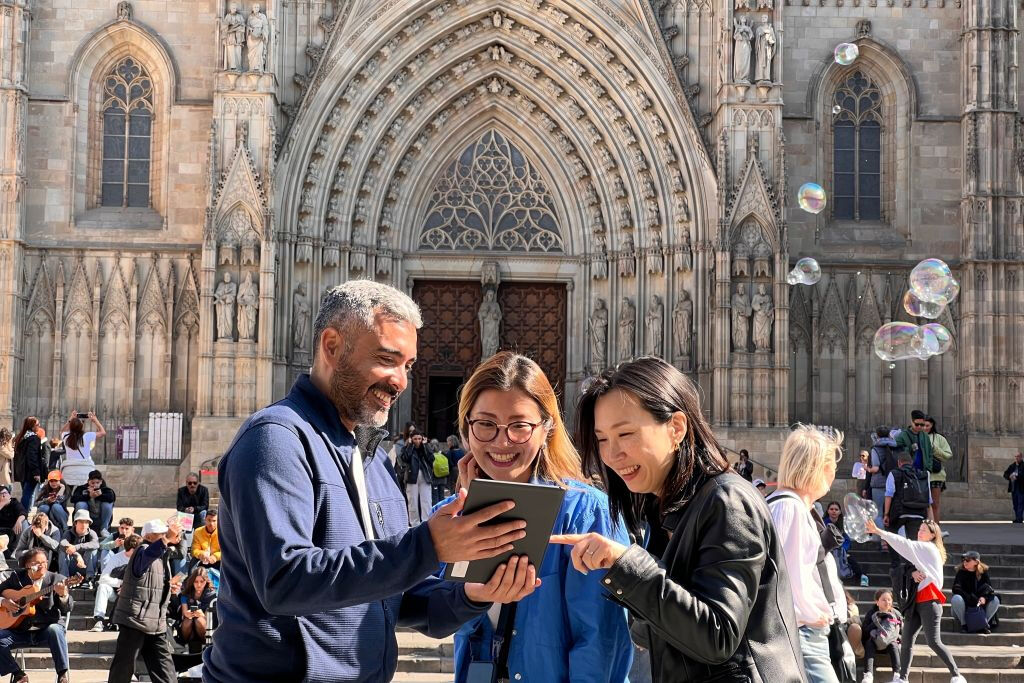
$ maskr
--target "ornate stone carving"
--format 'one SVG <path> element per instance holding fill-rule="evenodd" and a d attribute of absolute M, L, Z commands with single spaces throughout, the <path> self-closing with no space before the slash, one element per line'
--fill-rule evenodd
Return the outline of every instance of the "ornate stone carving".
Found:
<path fill-rule="evenodd" d="M 774 309 L 771 295 L 767 293 L 765 284 L 758 284 L 758 291 L 752 299 L 751 304 L 753 312 L 753 338 L 755 349 L 759 351 L 769 351 L 771 347 L 772 329 L 774 318 Z"/>
<path fill-rule="evenodd" d="M 645 348 L 646 355 L 662 356 L 664 333 L 664 306 L 660 296 L 652 294 L 645 318 L 645 339 L 646 343 Z"/>
<path fill-rule="evenodd" d="M 258 286 L 252 281 L 252 272 L 246 272 L 245 279 L 239 288 L 237 297 L 238 307 L 238 321 L 239 341 L 245 341 L 255 340 L 257 313 L 259 306 L 259 295 Z"/>
<path fill-rule="evenodd" d="M 120 21 L 129 21 L 133 20 L 133 8 L 130 2 L 123 0 L 117 4 L 117 19 Z"/>
<path fill-rule="evenodd" d="M 230 272 L 224 272 L 222 281 L 216 288 L 214 296 L 214 303 L 216 311 L 217 340 L 233 341 L 234 325 L 234 308 L 237 291 L 237 286 L 231 279 Z"/>
<path fill-rule="evenodd" d="M 245 18 L 238 11 L 239 7 L 237 2 L 231 2 L 225 15 L 221 20 L 221 40 L 223 47 L 223 67 L 225 70 L 242 71 L 242 49 L 245 42 L 246 24 Z"/>
<path fill-rule="evenodd" d="M 761 21 L 756 30 L 756 59 L 755 80 L 759 83 L 769 83 L 773 81 L 772 74 L 772 65 L 776 50 L 777 39 L 775 31 L 770 22 L 768 15 L 762 15 Z"/>
<path fill-rule="evenodd" d="M 634 353 L 636 321 L 636 309 L 628 297 L 623 297 L 618 318 L 618 354 L 619 360 L 626 360 L 633 357 Z"/>
<path fill-rule="evenodd" d="M 499 304 L 496 299 L 496 291 L 492 288 L 488 288 L 485 292 L 483 301 L 478 312 L 482 354 L 482 359 L 487 359 L 498 351 L 500 326 L 503 315 Z"/>
<path fill-rule="evenodd" d="M 691 356 L 691 342 L 693 303 L 687 291 L 681 290 L 673 310 L 673 337 L 675 342 L 677 354 L 684 357 Z"/>
<path fill-rule="evenodd" d="M 735 293 L 732 298 L 732 337 L 734 350 L 740 352 L 746 352 L 748 348 L 747 342 L 749 329 L 749 319 L 752 314 L 752 309 L 747 293 L 746 285 L 738 284 Z"/>
<path fill-rule="evenodd" d="M 260 3 L 255 3 L 252 8 L 246 23 L 246 48 L 249 70 L 253 72 L 264 72 L 266 65 L 267 46 L 270 36 L 270 26 L 268 18 L 261 10 Z"/>
<path fill-rule="evenodd" d="M 607 339 L 609 320 L 609 312 L 603 298 L 598 298 L 595 302 L 594 310 L 589 320 L 589 330 L 592 371 L 598 372 L 607 365 Z"/>
<path fill-rule="evenodd" d="M 751 42 L 753 38 L 753 31 L 748 19 L 744 16 L 734 19 L 734 27 L 733 78 L 736 83 L 750 83 L 749 79 L 751 64 Z"/>

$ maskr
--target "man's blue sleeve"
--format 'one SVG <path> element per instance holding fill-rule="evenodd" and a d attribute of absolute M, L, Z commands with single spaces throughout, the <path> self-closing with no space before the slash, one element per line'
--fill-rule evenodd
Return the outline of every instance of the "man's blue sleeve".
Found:
<path fill-rule="evenodd" d="M 164 554 L 166 547 L 164 540 L 162 538 L 149 545 L 140 552 L 136 552 L 133 556 L 132 561 L 132 569 L 133 575 L 137 578 L 141 578 L 152 564 Z"/>
<path fill-rule="evenodd" d="M 473 603 L 465 594 L 464 584 L 442 580 L 436 577 L 430 577 L 404 594 L 400 610 L 398 624 L 405 627 L 412 628 L 432 638 L 444 638 L 454 633 L 465 623 L 485 612 L 490 607 L 490 603 Z"/>
<path fill-rule="evenodd" d="M 316 519 L 313 473 L 299 437 L 290 428 L 266 422 L 249 428 L 234 445 L 223 464 L 221 475 L 223 480 L 222 523 L 232 524 L 232 540 L 221 534 L 222 555 L 237 554 L 250 575 L 257 596 L 267 613 L 285 616 L 300 616 L 370 602 L 405 593 L 436 571 L 438 558 L 426 523 L 398 535 L 339 548 L 321 548 L 313 544 L 312 536 Z"/>

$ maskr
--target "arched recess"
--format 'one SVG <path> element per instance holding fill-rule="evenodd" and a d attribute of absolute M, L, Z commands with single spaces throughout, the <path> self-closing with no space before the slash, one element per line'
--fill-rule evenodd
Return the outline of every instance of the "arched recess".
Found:
<path fill-rule="evenodd" d="M 863 36 L 854 41 L 860 49 L 858 58 L 849 66 L 838 65 L 833 59 L 823 60 L 809 82 L 806 107 L 817 122 L 815 147 L 818 151 L 819 177 L 825 179 L 826 194 L 833 195 L 833 175 L 834 93 L 858 70 L 866 75 L 879 90 L 882 100 L 882 155 L 881 160 L 882 220 L 860 222 L 862 226 L 878 228 L 878 239 L 885 240 L 885 233 L 900 240 L 909 238 L 911 228 L 910 204 L 896 201 L 897 196 L 909 196 L 912 173 L 912 127 L 918 115 L 918 86 L 911 69 L 895 49 L 869 36 Z M 832 220 L 835 225 L 844 222 Z"/>
<path fill-rule="evenodd" d="M 658 224 L 672 226 L 676 215 L 684 214 L 698 226 L 713 224 L 713 178 L 708 160 L 692 141 L 699 140 L 680 92 L 677 98 L 663 64 L 656 63 L 656 51 L 623 43 L 623 28 L 610 17 L 590 8 L 548 7 L 536 12 L 537 3 L 511 2 L 466 2 L 458 13 L 444 12 L 437 3 L 401 3 L 374 16 L 372 30 L 366 25 L 338 44 L 338 57 L 325 59 L 325 74 L 314 81 L 314 90 L 292 131 L 291 151 L 283 162 L 296 172 L 278 174 L 292 183 L 282 196 L 281 215 L 303 234 L 303 219 L 315 231 L 320 216 L 339 216 L 343 226 L 328 238 L 344 241 L 352 215 L 376 227 L 367 207 L 356 206 L 364 188 L 396 187 L 384 167 L 394 167 L 423 133 L 423 120 L 449 119 L 457 107 L 462 78 L 484 81 L 488 75 L 501 77 L 524 98 L 530 97 L 567 138 L 595 187 L 596 204 L 613 232 L 617 202 L 602 168 L 614 166 L 624 175 L 630 222 L 642 223 L 656 205 Z M 637 176 L 649 169 L 654 190 L 650 204 Z M 674 162 L 679 168 L 678 179 L 672 178 L 668 170 Z M 594 135 L 589 143 L 569 134 Z M 599 159 L 602 144 L 611 162 Z M 579 121 L 582 125 L 559 125 L 559 121 Z M 675 194 L 684 194 L 676 210 Z"/>
<path fill-rule="evenodd" d="M 66 89 L 68 100 L 75 105 L 77 130 L 82 132 L 75 138 L 72 174 L 75 179 L 74 220 L 88 222 L 89 212 L 97 210 L 101 169 L 103 136 L 102 111 L 104 76 L 125 57 L 131 57 L 141 65 L 153 83 L 153 107 L 149 210 L 134 210 L 130 219 L 122 219 L 126 227 L 159 228 L 162 224 L 161 216 L 166 215 L 168 196 L 168 175 L 166 167 L 169 149 L 172 106 L 179 97 L 180 78 L 178 68 L 168 47 L 154 31 L 134 21 L 117 21 L 100 28 L 81 44 L 70 62 Z"/>

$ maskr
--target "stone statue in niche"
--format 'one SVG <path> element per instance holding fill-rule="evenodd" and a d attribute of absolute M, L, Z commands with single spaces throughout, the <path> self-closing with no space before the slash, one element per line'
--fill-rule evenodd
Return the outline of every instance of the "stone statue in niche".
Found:
<path fill-rule="evenodd" d="M 214 303 L 216 311 L 217 335 L 217 340 L 233 341 L 234 325 L 234 307 L 237 290 L 237 286 L 231 279 L 231 274 L 225 271 L 222 281 L 216 288 L 214 296 Z"/>
<path fill-rule="evenodd" d="M 766 284 L 758 284 L 758 292 L 753 297 L 751 303 L 753 312 L 753 341 L 756 351 L 769 351 L 771 347 L 771 338 L 774 313 L 772 299 L 766 290 Z"/>
<path fill-rule="evenodd" d="M 496 294 L 494 288 L 488 288 L 484 295 L 484 299 L 478 312 L 482 352 L 482 359 L 487 359 L 497 352 L 499 345 L 499 333 L 502 316 L 502 311 L 496 299 Z"/>
<path fill-rule="evenodd" d="M 736 292 L 732 298 L 732 338 L 735 351 L 746 352 L 748 348 L 747 342 L 749 327 L 749 319 L 752 313 L 751 305 L 747 295 L 746 284 L 737 284 Z"/>
<path fill-rule="evenodd" d="M 772 64 L 776 51 L 777 36 L 774 29 L 770 24 L 768 15 L 762 15 L 761 22 L 756 31 L 756 59 L 755 80 L 759 83 L 772 83 Z"/>
<path fill-rule="evenodd" d="M 242 48 L 245 42 L 246 23 L 244 18 L 238 11 L 239 7 L 237 2 L 231 2 L 228 7 L 228 11 L 221 20 L 222 38 L 221 38 L 224 50 L 224 70 L 242 71 Z"/>
<path fill-rule="evenodd" d="M 645 319 L 646 327 L 646 339 L 645 354 L 659 357 L 663 355 L 664 311 L 664 306 L 660 296 L 656 295 L 652 295 Z"/>
<path fill-rule="evenodd" d="M 117 4 L 117 19 L 120 21 L 131 21 L 133 18 L 133 8 L 130 2 L 123 0 Z"/>
<path fill-rule="evenodd" d="M 636 309 L 628 297 L 622 297 L 621 309 L 618 318 L 618 352 L 619 360 L 626 360 L 630 358 L 634 355 L 634 351 L 636 320 Z"/>
<path fill-rule="evenodd" d="M 240 341 L 251 341 L 255 340 L 256 327 L 259 304 L 258 286 L 252 281 L 252 272 L 247 272 L 244 280 L 238 290 L 238 328 Z"/>
<path fill-rule="evenodd" d="M 265 72 L 266 49 L 269 38 L 269 22 L 267 16 L 261 11 L 261 7 L 258 3 L 253 5 L 247 21 L 247 53 L 249 70 L 255 72 Z"/>
<path fill-rule="evenodd" d="M 686 290 L 682 290 L 673 310 L 673 333 L 677 353 L 682 356 L 689 356 L 691 352 L 691 336 L 692 326 L 693 304 Z"/>
<path fill-rule="evenodd" d="M 607 339 L 609 320 L 609 312 L 603 298 L 597 298 L 589 323 L 590 343 L 592 368 L 596 373 L 605 367 L 607 363 Z"/>
<path fill-rule="evenodd" d="M 757 10 L 767 9 L 769 10 L 773 9 L 773 0 L 757 0 Z"/>
<path fill-rule="evenodd" d="M 293 344 L 295 349 L 303 352 L 306 348 L 310 317 L 310 306 L 304 283 L 299 283 L 293 295 L 292 309 L 293 319 Z"/>
<path fill-rule="evenodd" d="M 735 82 L 749 84 L 749 79 L 751 64 L 751 42 L 753 38 L 753 31 L 748 19 L 744 16 L 734 20 L 734 26 L 733 77 Z"/>

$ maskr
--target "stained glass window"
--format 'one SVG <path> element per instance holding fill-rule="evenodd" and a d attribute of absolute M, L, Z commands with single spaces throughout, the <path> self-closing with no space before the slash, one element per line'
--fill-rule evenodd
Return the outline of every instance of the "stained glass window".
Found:
<path fill-rule="evenodd" d="M 836 91 L 833 101 L 833 112 L 838 106 L 838 113 L 833 113 L 833 177 L 832 200 L 833 217 L 837 219 L 875 221 L 882 220 L 881 201 L 881 178 L 882 98 L 879 89 L 862 71 L 855 71 Z"/>
<path fill-rule="evenodd" d="M 119 62 L 105 78 L 102 110 L 103 140 L 101 205 L 105 207 L 148 207 L 151 164 L 151 142 L 153 118 L 153 98 L 152 81 L 142 66 L 130 56 Z"/>

